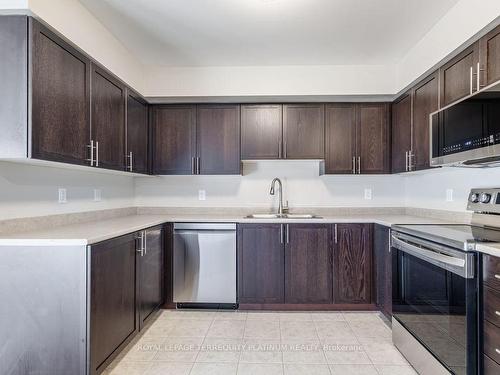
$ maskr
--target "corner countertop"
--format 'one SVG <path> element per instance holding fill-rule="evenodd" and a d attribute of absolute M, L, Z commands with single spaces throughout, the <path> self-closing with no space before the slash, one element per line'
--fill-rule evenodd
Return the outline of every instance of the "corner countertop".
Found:
<path fill-rule="evenodd" d="M 476 251 L 482 253 L 494 256 L 496 257 L 500 257 L 500 243 L 478 243 L 476 246 Z"/>
<path fill-rule="evenodd" d="M 220 222 L 243 223 L 369 223 L 374 223 L 389 226 L 396 224 L 443 224 L 448 222 L 442 220 L 402 214 L 362 214 L 358 213 L 350 214 L 326 215 L 311 219 L 253 219 L 245 218 L 244 214 L 226 214 L 166 213 L 164 214 L 136 214 L 120 217 L 68 225 L 60 225 L 46 229 L 7 233 L 0 236 L 0 246 L 84 246 L 94 244 L 108 239 L 135 232 L 167 222 Z"/>

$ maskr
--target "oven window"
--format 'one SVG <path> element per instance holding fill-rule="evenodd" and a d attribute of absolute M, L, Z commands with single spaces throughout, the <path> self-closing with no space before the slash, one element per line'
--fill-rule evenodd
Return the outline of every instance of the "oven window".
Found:
<path fill-rule="evenodd" d="M 397 265 L 393 273 L 393 316 L 436 357 L 451 371 L 456 374 L 466 374 L 467 347 L 466 290 L 466 279 L 452 273 L 406 253 L 393 249 L 393 256 L 397 257 Z"/>

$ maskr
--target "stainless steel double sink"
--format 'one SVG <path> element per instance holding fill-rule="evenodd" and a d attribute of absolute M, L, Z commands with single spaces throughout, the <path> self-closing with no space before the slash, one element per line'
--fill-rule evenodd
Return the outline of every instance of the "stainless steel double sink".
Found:
<path fill-rule="evenodd" d="M 270 214 L 253 214 L 246 216 L 246 218 L 253 219 L 307 219 L 322 218 L 319 216 L 317 216 L 313 214 L 293 214 L 289 213 L 283 214 L 274 214 L 268 213 Z"/>

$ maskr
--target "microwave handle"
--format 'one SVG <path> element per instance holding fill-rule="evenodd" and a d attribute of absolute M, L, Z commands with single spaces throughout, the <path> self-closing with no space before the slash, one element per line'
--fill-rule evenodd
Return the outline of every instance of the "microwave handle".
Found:
<path fill-rule="evenodd" d="M 473 278 L 473 270 L 471 270 L 467 267 L 468 263 L 465 259 L 462 259 L 436 252 L 436 250 L 429 247 L 421 246 L 416 246 L 393 235 L 391 237 L 391 243 L 393 247 L 403 252 L 423 260 L 464 277 L 469 278 Z"/>

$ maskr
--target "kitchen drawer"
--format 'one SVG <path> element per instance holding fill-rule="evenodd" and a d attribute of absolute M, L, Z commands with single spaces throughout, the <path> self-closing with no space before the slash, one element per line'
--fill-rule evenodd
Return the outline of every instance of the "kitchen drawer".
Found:
<path fill-rule="evenodd" d="M 500 327 L 500 292 L 494 290 L 486 286 L 484 288 L 484 318 L 496 326 Z"/>
<path fill-rule="evenodd" d="M 488 357 L 489 356 L 484 355 L 483 357 L 484 363 L 484 375 L 495 375 L 500 374 L 500 365 Z"/>
<path fill-rule="evenodd" d="M 492 288 L 500 292 L 500 258 L 484 254 L 483 257 L 483 279 L 486 284 Z"/>
<path fill-rule="evenodd" d="M 484 319 L 484 353 L 492 359 L 498 363 L 500 363 L 500 328 L 491 323 Z"/>

